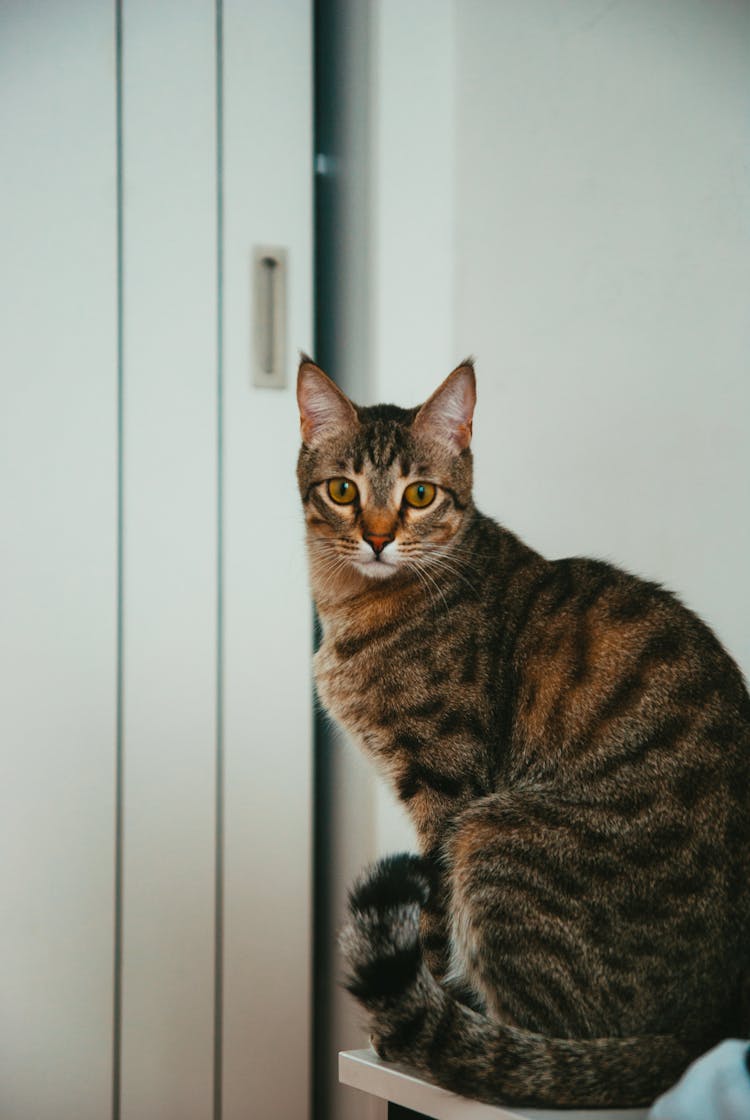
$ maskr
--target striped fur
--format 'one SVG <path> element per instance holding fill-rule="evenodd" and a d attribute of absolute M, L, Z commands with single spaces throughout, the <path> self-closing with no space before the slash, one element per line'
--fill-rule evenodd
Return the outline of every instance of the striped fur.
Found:
<path fill-rule="evenodd" d="M 750 1034 L 748 1003 L 750 890 L 750 701 L 740 672 L 709 629 L 668 592 L 605 563 L 583 559 L 547 561 L 472 505 L 470 436 L 474 381 L 470 363 L 458 368 L 421 409 L 355 406 L 307 359 L 300 368 L 299 395 L 304 439 L 297 471 L 306 516 L 312 585 L 324 637 L 314 662 L 319 697 L 390 780 L 416 825 L 421 854 L 389 861 L 369 872 L 352 893 L 351 918 L 342 940 L 354 994 L 366 1010 L 376 1046 L 386 1056 L 408 1062 L 446 1087 L 486 1100 L 580 1107 L 643 1104 L 667 1087 L 694 1056 L 728 1034 Z M 436 500 L 425 510 L 410 509 L 401 496 L 415 477 L 437 485 Z M 347 477 L 358 486 L 358 501 L 340 508 L 326 495 L 327 479 Z M 368 534 L 390 541 L 380 556 L 368 555 Z"/>

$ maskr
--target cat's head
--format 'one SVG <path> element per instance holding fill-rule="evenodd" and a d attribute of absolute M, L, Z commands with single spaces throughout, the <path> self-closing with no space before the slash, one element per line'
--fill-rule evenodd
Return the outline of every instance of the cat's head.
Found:
<path fill-rule="evenodd" d="M 303 357 L 299 367 L 297 391 L 303 440 L 298 462 L 298 480 L 306 517 L 312 564 L 330 577 L 355 573 L 362 577 L 379 580 L 410 573 L 428 578 L 430 568 L 439 566 L 472 513 L 472 460 L 470 448 L 473 412 L 476 399 L 474 369 L 470 359 L 455 369 L 423 405 L 408 410 L 391 405 L 357 406 L 310 359 Z"/>

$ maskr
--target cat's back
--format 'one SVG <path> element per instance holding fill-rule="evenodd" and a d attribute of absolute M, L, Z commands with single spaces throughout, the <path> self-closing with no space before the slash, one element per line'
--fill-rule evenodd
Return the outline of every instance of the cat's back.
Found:
<path fill-rule="evenodd" d="M 530 818 L 508 818 L 514 844 L 526 828 L 531 854 L 545 835 L 544 874 L 555 866 L 562 882 L 578 876 L 586 914 L 621 924 L 644 954 L 672 963 L 678 953 L 701 961 L 701 984 L 722 992 L 748 960 L 747 935 L 750 919 L 750 699 L 740 670 L 713 632 L 669 591 L 604 562 L 577 558 L 520 566 L 516 586 L 505 589 L 517 626 L 509 646 L 512 704 L 498 785 L 513 804 L 531 802 Z M 705 1006 L 700 1014 L 721 1018 L 721 1009 Z M 670 984 L 668 967 L 661 978 Z"/>
<path fill-rule="evenodd" d="M 750 909 L 750 891 L 742 876 L 750 872 L 750 700 L 741 672 L 709 627 L 667 590 L 603 562 L 578 558 L 550 562 L 531 592 L 513 652 L 514 720 L 506 774 L 511 780 L 552 782 L 562 795 L 587 806 L 592 819 L 615 839 L 638 836 L 649 859 L 668 858 L 699 868 L 706 864 L 735 868 L 739 875 L 730 893 L 728 879 L 722 892 L 726 908 L 740 902 L 745 915 Z"/>
<path fill-rule="evenodd" d="M 750 728 L 750 699 L 740 670 L 711 629 L 671 592 L 603 561 L 577 557 L 547 562 L 527 592 L 513 652 L 513 668 L 516 680 L 516 714 L 528 734 L 541 733 L 561 746 L 574 744 L 579 753 L 601 742 L 660 728 L 662 743 L 691 729 L 698 738 L 747 751 Z"/>
<path fill-rule="evenodd" d="M 481 591 L 481 603 L 464 589 L 462 608 L 468 618 L 467 633 L 480 641 L 487 655 L 487 688 L 495 689 L 501 677 L 513 695 L 512 722 L 530 737 L 541 737 L 558 747 L 575 742 L 581 749 L 593 738 L 624 730 L 619 721 L 639 719 L 651 728 L 655 719 L 668 720 L 667 712 L 701 725 L 708 735 L 746 744 L 750 728 L 750 700 L 741 671 L 711 629 L 675 595 L 656 582 L 640 578 L 608 562 L 585 557 L 546 560 L 505 528 L 479 515 L 472 539 L 473 577 Z"/>

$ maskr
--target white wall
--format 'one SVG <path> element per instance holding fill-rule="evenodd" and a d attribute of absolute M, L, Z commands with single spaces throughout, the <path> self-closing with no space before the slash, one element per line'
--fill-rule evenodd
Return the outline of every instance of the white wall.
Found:
<path fill-rule="evenodd" d="M 477 357 L 479 404 L 474 428 L 477 504 L 550 557 L 577 554 L 603 557 L 671 586 L 714 627 L 747 672 L 750 668 L 750 600 L 745 585 L 750 542 L 750 369 L 750 176 L 747 107 L 750 90 L 750 5 L 724 0 L 634 0 L 616 5 L 604 0 L 407 0 L 371 0 L 369 33 L 348 45 L 359 62 L 341 96 L 357 95 L 363 72 L 370 74 L 369 145 L 352 135 L 344 153 L 343 181 L 367 162 L 366 188 L 348 201 L 352 234 L 341 243 L 341 263 L 357 280 L 344 287 L 337 311 L 351 364 L 367 365 L 367 385 L 341 369 L 342 382 L 365 403 L 386 399 L 407 405 L 422 400 L 467 352 Z M 382 852 L 413 845 L 412 831 L 390 793 L 372 777 L 373 825 L 340 822 L 338 844 Z M 337 1116 L 359 1117 L 356 1103 L 339 1095 Z M 364 322 L 368 332 L 358 353 L 351 325 Z M 359 1042 L 351 1029 L 340 1045 Z"/>
<path fill-rule="evenodd" d="M 411 405 L 425 396 L 467 352 L 477 356 L 479 401 L 475 429 L 477 503 L 548 556 L 596 555 L 668 584 L 713 626 L 746 671 L 750 668 L 750 602 L 745 583 L 750 544 L 750 445 L 747 438 L 750 414 L 750 166 L 747 159 L 750 34 L 750 7 L 730 0 L 625 4 L 530 2 L 380 0 L 373 39 L 376 99 L 372 180 L 374 364 L 369 396 Z M 392 849 L 409 839 L 390 795 L 377 795 L 378 847 Z"/>
<path fill-rule="evenodd" d="M 635 0 L 618 6 L 591 2 L 502 4 L 477 0 L 456 6 L 455 271 L 454 335 L 456 352 L 471 348 L 478 356 L 480 402 L 476 426 L 478 502 L 550 556 L 592 553 L 668 583 L 713 625 L 747 672 L 750 668 L 750 598 L 745 587 L 750 547 L 750 314 L 750 126 L 747 109 L 750 93 L 750 5 L 721 0 Z"/>

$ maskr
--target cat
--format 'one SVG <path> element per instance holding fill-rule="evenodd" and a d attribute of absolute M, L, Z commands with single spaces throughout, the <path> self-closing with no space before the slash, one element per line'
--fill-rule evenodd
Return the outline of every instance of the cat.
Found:
<path fill-rule="evenodd" d="M 741 673 L 712 632 L 671 593 L 603 562 L 579 558 L 548 561 L 476 509 L 472 499 L 472 425 L 476 394 L 473 361 L 459 365 L 421 407 L 355 406 L 312 360 L 303 356 L 297 377 L 302 441 L 297 472 L 305 519 L 311 586 L 323 634 L 313 668 L 321 704 L 359 743 L 394 787 L 416 828 L 420 853 L 388 857 L 365 873 L 350 892 L 350 917 L 341 938 L 350 989 L 367 1013 L 372 1042 L 381 1058 L 400 1060 L 447 1089 L 488 1102 L 562 1107 L 635 1106 L 652 1102 L 700 1054 L 726 1036 L 750 1032 L 750 701 Z"/>

